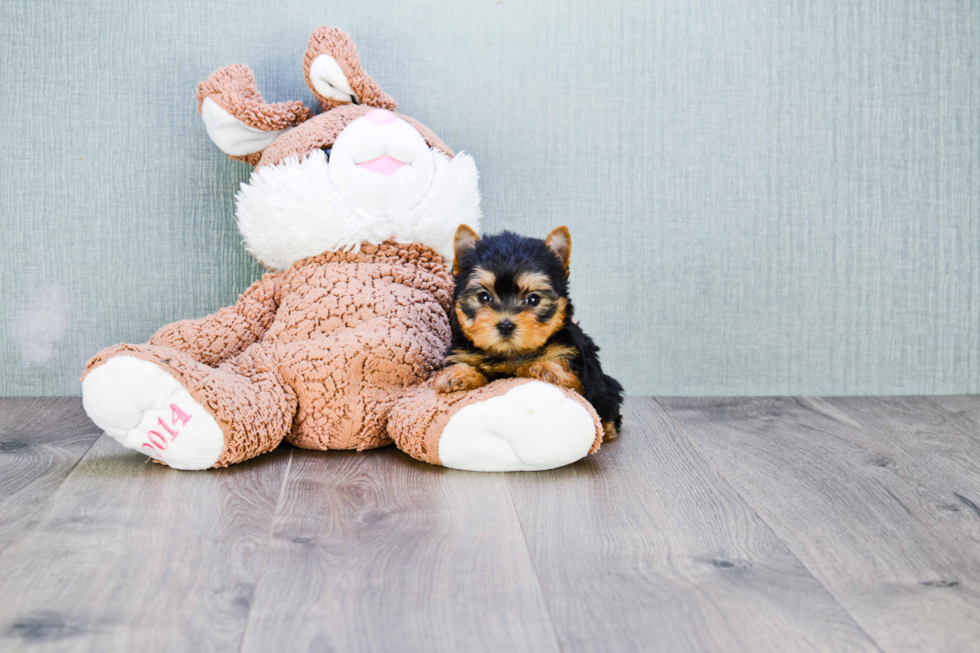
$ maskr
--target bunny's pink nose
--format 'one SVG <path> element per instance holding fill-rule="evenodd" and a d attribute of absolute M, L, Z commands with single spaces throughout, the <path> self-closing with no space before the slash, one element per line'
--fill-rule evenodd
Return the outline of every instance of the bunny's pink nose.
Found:
<path fill-rule="evenodd" d="M 369 112 L 365 117 L 372 122 L 379 125 L 386 125 L 395 122 L 397 118 L 393 113 L 387 110 L 378 108 L 380 109 L 375 109 Z"/>

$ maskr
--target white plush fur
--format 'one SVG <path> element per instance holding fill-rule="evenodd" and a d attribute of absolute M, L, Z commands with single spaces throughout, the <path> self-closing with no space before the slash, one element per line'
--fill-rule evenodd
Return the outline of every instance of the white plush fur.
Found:
<path fill-rule="evenodd" d="M 594 422 L 586 409 L 552 385 L 538 381 L 532 381 L 513 388 L 506 393 L 460 409 L 446 424 L 439 442 L 439 458 L 444 466 L 461 470 L 490 472 L 547 470 L 567 465 L 586 456 L 594 441 L 596 433 Z"/>
<path fill-rule="evenodd" d="M 451 159 L 442 152 L 432 149 L 434 172 L 427 191 L 418 203 L 409 208 L 379 215 L 347 202 L 337 191 L 331 179 L 329 165 L 324 152 L 315 150 L 301 160 L 291 157 L 273 166 L 263 166 L 254 172 L 248 184 L 243 184 L 236 197 L 236 210 L 239 229 L 251 254 L 271 269 L 284 269 L 301 259 L 328 251 L 357 248 L 361 243 L 377 244 L 392 238 L 400 242 L 416 242 L 430 246 L 448 260 L 452 260 L 454 234 L 459 224 L 465 223 L 478 230 L 481 216 L 477 169 L 473 158 L 461 152 Z M 391 178 L 377 175 L 382 182 Z"/>
<path fill-rule="evenodd" d="M 179 382 L 154 363 L 128 356 L 117 356 L 88 373 L 82 384 L 83 406 L 93 422 L 122 445 L 153 457 L 176 469 L 187 470 L 199 470 L 211 468 L 217 461 L 224 446 L 224 434 L 210 413 L 196 402 Z M 173 419 L 172 403 L 191 417 L 184 424 Z M 152 446 L 150 431 L 156 432 L 154 438 L 158 443 L 161 436 L 166 442 L 166 448 L 162 451 Z"/>
<path fill-rule="evenodd" d="M 339 194 L 347 203 L 373 215 L 395 215 L 418 204 L 430 189 L 435 171 L 435 156 L 417 129 L 404 120 L 382 110 L 374 110 L 392 117 L 392 122 L 378 124 L 366 117 L 359 118 L 345 127 L 335 140 L 329 159 L 330 177 Z M 405 164 L 392 175 L 379 174 L 358 165 L 386 155 Z"/>

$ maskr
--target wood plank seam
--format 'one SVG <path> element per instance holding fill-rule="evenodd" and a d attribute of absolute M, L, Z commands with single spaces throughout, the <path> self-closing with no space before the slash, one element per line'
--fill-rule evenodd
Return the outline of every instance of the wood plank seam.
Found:
<path fill-rule="evenodd" d="M 293 458 L 296 448 L 291 446 L 286 468 L 272 517 L 269 522 L 265 546 L 267 551 L 272 545 L 272 538 L 275 527 L 277 517 L 280 510 L 287 482 L 290 474 Z M 245 619 L 245 623 L 237 649 L 241 653 L 244 649 L 245 644 L 250 624 L 255 601 L 253 600 L 250 604 Z M 263 563 L 262 570 L 256 582 L 253 597 L 258 596 L 261 587 L 266 577 L 267 569 L 268 565 Z"/>
<path fill-rule="evenodd" d="M 92 441 L 79 458 L 75 462 L 62 480 L 57 489 L 53 492 L 50 499 L 54 499 L 60 493 L 65 482 L 75 471 L 78 466 L 85 458 L 94 445 L 103 437 L 110 437 L 100 430 L 100 435 Z"/>
<path fill-rule="evenodd" d="M 558 634 L 556 625 L 549 600 L 542 586 L 540 575 L 535 558 L 528 542 L 527 534 L 520 516 L 511 488 L 509 477 L 505 484 L 514 510 L 514 518 L 519 526 L 527 555 L 527 557 L 534 572 L 534 580 L 545 607 L 546 613 L 548 617 L 554 639 L 559 651 L 564 651 Z"/>
<path fill-rule="evenodd" d="M 84 449 L 58 483 L 56 488 L 50 491 L 41 509 L 35 513 L 22 532 L 18 533 L 14 539 L 0 545 L 0 556 L 7 549 L 31 534 L 43 522 L 45 517 L 51 509 L 60 493 L 65 483 L 92 448 L 105 434 L 93 424 L 89 423 L 93 433 L 98 433 Z M 90 431 L 86 428 L 84 433 L 75 434 L 72 438 L 85 437 Z M 50 399 L 70 399 L 68 397 Z"/>
<path fill-rule="evenodd" d="M 848 615 L 856 626 L 878 650 L 884 652 L 884 650 L 878 642 L 857 619 L 841 602 L 839 597 L 827 587 L 815 570 L 806 564 L 799 556 L 789 542 L 779 535 L 779 530 L 772 524 L 764 518 L 748 497 L 744 496 L 698 445 L 690 436 L 680 423 L 676 421 L 670 411 L 660 401 L 659 397 L 651 397 L 659 406 L 696 450 L 719 476 L 732 490 L 782 543 L 790 553 L 810 574 L 824 589 L 844 613 Z"/>
<path fill-rule="evenodd" d="M 792 650 L 881 652 L 880 648 L 797 559 L 785 545 L 717 472 L 652 398 L 634 398 L 627 400 L 625 415 L 628 426 L 623 439 L 609 444 L 609 450 L 564 468 L 533 474 L 512 475 L 507 478 L 563 650 L 781 651 Z"/>

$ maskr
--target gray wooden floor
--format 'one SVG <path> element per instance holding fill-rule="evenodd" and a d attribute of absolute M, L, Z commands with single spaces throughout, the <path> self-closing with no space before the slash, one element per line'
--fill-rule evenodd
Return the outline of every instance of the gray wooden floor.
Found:
<path fill-rule="evenodd" d="M 529 474 L 475 474 L 430 467 L 391 449 L 362 453 L 304 451 L 285 446 L 270 455 L 226 470 L 194 473 L 170 471 L 116 445 L 86 418 L 77 399 L 0 399 L 0 650 L 237 651 L 980 651 L 980 397 L 912 397 L 900 398 L 630 399 L 623 435 L 595 456 L 558 471 Z"/>

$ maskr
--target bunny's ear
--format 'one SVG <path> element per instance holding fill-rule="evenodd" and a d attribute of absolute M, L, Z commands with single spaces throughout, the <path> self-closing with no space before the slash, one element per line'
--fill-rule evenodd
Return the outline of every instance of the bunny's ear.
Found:
<path fill-rule="evenodd" d="M 312 112 L 300 102 L 265 103 L 259 92 L 252 72 L 248 66 L 236 64 L 220 68 L 198 85 L 197 93 L 198 107 L 210 138 L 220 149 L 231 157 L 255 165 L 263 152 L 280 134 L 312 117 Z"/>
<path fill-rule="evenodd" d="M 397 105 L 393 99 L 383 92 L 379 85 L 365 73 L 360 64 L 357 49 L 348 34 L 339 28 L 320 26 L 311 34 L 304 60 L 304 70 L 307 82 L 324 111 L 346 103 L 362 104 L 394 111 Z"/>

